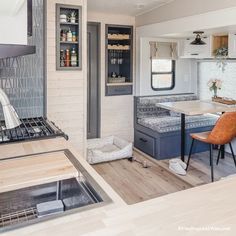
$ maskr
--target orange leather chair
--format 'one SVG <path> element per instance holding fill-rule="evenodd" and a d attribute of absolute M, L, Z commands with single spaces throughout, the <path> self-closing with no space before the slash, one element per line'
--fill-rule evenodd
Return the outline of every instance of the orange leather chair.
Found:
<path fill-rule="evenodd" d="M 218 120 L 215 125 L 215 126 L 212 131 L 199 133 L 195 133 L 191 134 L 192 139 L 192 143 L 190 149 L 186 170 L 187 171 L 192 152 L 192 151 L 195 139 L 196 140 L 209 144 L 210 150 L 210 157 L 211 173 L 211 177 L 212 183 L 214 180 L 213 160 L 212 151 L 212 146 L 215 145 L 219 145 L 220 147 L 217 160 L 217 165 L 220 157 L 220 153 L 225 144 L 229 144 L 232 154 L 235 166 L 236 166 L 236 161 L 234 152 L 232 147 L 231 142 L 236 136 L 236 112 L 227 112 L 229 113 L 224 113 Z"/>

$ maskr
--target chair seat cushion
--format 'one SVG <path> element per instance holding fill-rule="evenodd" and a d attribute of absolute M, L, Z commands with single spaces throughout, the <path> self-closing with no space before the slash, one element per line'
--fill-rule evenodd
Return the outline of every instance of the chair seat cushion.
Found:
<path fill-rule="evenodd" d="M 191 134 L 191 136 L 192 138 L 203 142 L 207 142 L 207 139 L 210 133 L 210 131 L 206 132 L 196 133 Z"/>
<path fill-rule="evenodd" d="M 166 133 L 168 132 L 177 131 L 181 129 L 181 117 L 164 116 L 162 117 L 147 117 L 138 119 L 139 124 L 151 129 L 160 133 Z M 198 128 L 201 127 L 214 126 L 218 118 L 217 116 L 209 114 L 205 115 L 195 116 L 186 116 L 186 129 Z"/>

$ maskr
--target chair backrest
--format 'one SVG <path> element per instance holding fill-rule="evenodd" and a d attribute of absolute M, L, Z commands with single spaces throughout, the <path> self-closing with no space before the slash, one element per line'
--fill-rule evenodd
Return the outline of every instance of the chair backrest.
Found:
<path fill-rule="evenodd" d="M 221 145 L 226 144 L 232 141 L 236 136 L 236 112 L 226 112 L 228 113 L 224 113 L 218 120 L 215 125 L 215 126 L 209 135 L 208 138 L 213 144 L 217 144 Z"/>

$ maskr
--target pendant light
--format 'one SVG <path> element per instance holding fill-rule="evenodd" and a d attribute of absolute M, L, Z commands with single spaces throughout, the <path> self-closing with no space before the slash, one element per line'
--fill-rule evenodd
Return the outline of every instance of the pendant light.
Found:
<path fill-rule="evenodd" d="M 193 34 L 196 34 L 196 37 L 194 41 L 189 44 L 194 45 L 205 45 L 206 44 L 203 40 L 202 42 L 201 35 L 205 32 L 201 31 L 194 31 Z"/>

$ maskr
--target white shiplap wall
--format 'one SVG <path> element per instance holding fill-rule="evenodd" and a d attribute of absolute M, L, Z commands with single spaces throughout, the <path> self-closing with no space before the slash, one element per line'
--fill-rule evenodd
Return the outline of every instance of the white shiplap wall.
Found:
<path fill-rule="evenodd" d="M 101 137 L 107 137 L 105 136 L 115 135 L 130 141 L 133 141 L 133 135 L 134 131 L 133 126 L 133 95 L 119 96 L 105 96 L 105 49 L 105 24 L 128 25 L 135 25 L 135 18 L 129 16 L 108 14 L 95 12 L 88 12 L 88 22 L 99 22 L 101 25 L 101 36 L 100 45 L 101 53 L 100 57 L 101 63 L 101 91 L 100 89 L 101 95 Z M 135 82 L 135 73 L 133 79 Z M 134 36 L 135 34 L 135 27 L 134 29 Z M 135 45 L 134 48 L 135 51 Z"/>
<path fill-rule="evenodd" d="M 87 73 L 86 68 L 86 45 L 87 23 L 87 0 L 48 0 L 47 3 L 47 114 L 48 118 L 56 123 L 69 137 L 70 142 L 82 153 L 84 153 L 86 144 L 86 111 L 87 107 L 86 94 L 87 83 L 86 74 Z M 56 33 L 55 21 L 56 17 L 56 3 L 76 5 L 82 6 L 82 43 L 83 47 L 82 54 L 82 71 L 56 71 L 56 41 L 55 37 Z"/>

